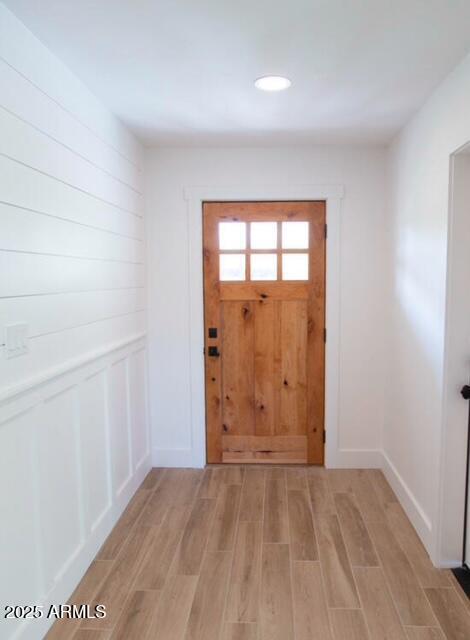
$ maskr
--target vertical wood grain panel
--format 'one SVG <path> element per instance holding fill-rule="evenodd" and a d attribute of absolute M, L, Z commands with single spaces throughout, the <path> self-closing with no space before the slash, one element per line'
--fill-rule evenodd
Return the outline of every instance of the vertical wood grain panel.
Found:
<path fill-rule="evenodd" d="M 280 383 L 280 422 L 277 433 L 281 435 L 305 434 L 307 425 L 307 304 L 302 301 L 282 301 L 281 306 L 281 331 L 280 342 L 281 360 Z"/>
<path fill-rule="evenodd" d="M 278 393 L 279 387 L 278 324 L 276 320 L 279 313 L 279 301 L 261 300 L 253 303 L 254 315 L 254 336 L 255 400 L 255 435 L 273 435 L 276 431 L 276 425 L 279 415 L 279 398 Z"/>
<path fill-rule="evenodd" d="M 222 417 L 224 433 L 254 434 L 254 323 L 253 302 L 223 302 L 222 307 L 222 348 L 223 410 Z"/>
<path fill-rule="evenodd" d="M 307 391 L 308 407 L 307 411 L 308 459 L 308 463 L 323 464 L 324 460 L 324 449 L 323 436 L 325 412 L 324 404 L 325 400 L 325 349 L 324 328 L 326 328 L 325 309 L 325 298 L 326 244 L 325 240 L 326 210 L 324 203 L 321 207 L 317 208 L 310 224 L 309 244 L 311 248 L 310 255 L 310 270 L 311 286 L 309 291 L 308 308 L 308 341 L 307 368 L 308 372 Z"/>
<path fill-rule="evenodd" d="M 204 341 L 206 354 L 210 346 L 220 346 L 220 343 L 208 338 L 208 328 L 214 327 L 221 331 L 221 311 L 219 303 L 219 288 L 218 237 L 218 228 L 211 215 L 213 203 L 203 203 L 203 240 L 204 278 L 204 325 L 205 337 Z M 222 367 L 220 357 L 205 357 L 206 399 L 206 423 L 212 427 L 207 430 L 206 446 L 208 463 L 222 462 Z"/>

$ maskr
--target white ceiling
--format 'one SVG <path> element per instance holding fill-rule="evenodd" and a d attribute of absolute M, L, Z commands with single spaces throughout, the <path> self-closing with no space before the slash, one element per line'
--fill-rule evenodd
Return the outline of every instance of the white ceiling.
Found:
<path fill-rule="evenodd" d="M 148 145 L 263 145 L 329 143 L 384 143 L 391 138 L 470 48 L 470 2 L 466 0 L 40 0 L 3 0 L 6 5 L 125 123 Z M 277 94 L 265 94 L 255 89 L 252 82 L 263 74 L 286 74 L 294 83 L 288 91 Z"/>

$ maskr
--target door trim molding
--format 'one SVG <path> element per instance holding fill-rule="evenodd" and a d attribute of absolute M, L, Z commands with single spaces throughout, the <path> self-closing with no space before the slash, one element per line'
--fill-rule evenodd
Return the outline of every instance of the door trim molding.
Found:
<path fill-rule="evenodd" d="M 338 185 L 305 185 L 236 187 L 204 186 L 189 186 L 184 188 L 183 196 L 187 203 L 188 245 L 188 268 L 189 292 L 188 307 L 190 371 L 190 400 L 191 440 L 188 460 L 189 466 L 202 467 L 206 464 L 206 426 L 204 360 L 203 271 L 202 204 L 206 201 L 255 201 L 322 200 L 326 201 L 326 219 L 328 227 L 328 235 L 326 249 L 326 314 L 327 340 L 325 354 L 325 426 L 326 432 L 325 467 L 335 467 L 341 465 L 342 453 L 339 447 L 339 409 L 340 333 L 340 317 L 341 281 L 340 277 L 341 255 L 341 202 L 344 196 L 344 186 Z"/>

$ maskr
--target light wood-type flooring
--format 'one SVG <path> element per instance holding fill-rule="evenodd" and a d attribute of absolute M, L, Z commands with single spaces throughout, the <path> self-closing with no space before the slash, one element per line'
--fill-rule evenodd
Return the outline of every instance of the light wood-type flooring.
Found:
<path fill-rule="evenodd" d="M 63 620 L 56 623 L 47 636 L 48 640 L 441 640 L 470 640 L 470 604 L 449 571 L 435 570 L 414 530 L 380 470 L 327 470 L 317 467 L 279 467 L 227 466 L 202 469 L 153 469 L 138 490 L 71 598 L 71 603 L 105 604 L 108 614 L 104 620 Z"/>

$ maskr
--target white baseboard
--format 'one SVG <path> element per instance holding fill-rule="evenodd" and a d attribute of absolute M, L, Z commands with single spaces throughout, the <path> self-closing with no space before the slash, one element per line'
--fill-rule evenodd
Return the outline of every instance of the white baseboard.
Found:
<path fill-rule="evenodd" d="M 460 560 L 456 560 L 452 561 L 440 561 L 438 565 L 438 568 L 443 569 L 451 569 L 458 568 L 462 566 L 462 561 Z"/>
<path fill-rule="evenodd" d="M 430 556 L 432 557 L 433 538 L 432 524 L 421 505 L 392 462 L 385 452 L 382 452 L 383 462 L 383 471 L 389 483 L 396 494 L 409 519 L 412 523 L 425 547 Z"/>
<path fill-rule="evenodd" d="M 381 450 L 355 449 L 340 449 L 332 452 L 329 456 L 327 451 L 326 454 L 326 461 L 325 466 L 328 468 L 382 468 L 382 454 Z"/>
<path fill-rule="evenodd" d="M 159 449 L 154 447 L 152 450 L 152 465 L 155 467 L 188 468 L 204 468 L 204 462 L 201 462 L 193 449 Z"/>

